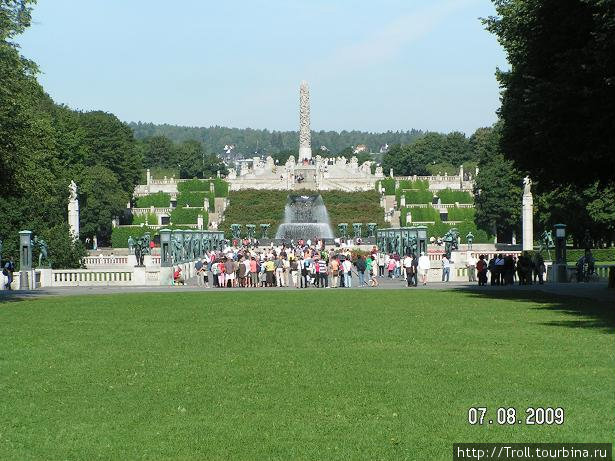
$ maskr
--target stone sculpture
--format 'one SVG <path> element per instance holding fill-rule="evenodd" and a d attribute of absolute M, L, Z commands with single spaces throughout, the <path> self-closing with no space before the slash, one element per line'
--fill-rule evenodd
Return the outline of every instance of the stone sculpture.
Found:
<path fill-rule="evenodd" d="M 300 85 L 300 109 L 299 152 L 298 161 L 311 160 L 312 156 L 311 147 L 310 114 L 309 88 L 306 81 L 302 81 Z"/>
<path fill-rule="evenodd" d="M 39 252 L 38 268 L 42 267 L 42 261 L 45 260 L 47 264 L 47 267 L 49 267 L 48 252 L 48 246 L 45 240 L 41 238 L 34 236 L 34 246 L 38 248 Z"/>

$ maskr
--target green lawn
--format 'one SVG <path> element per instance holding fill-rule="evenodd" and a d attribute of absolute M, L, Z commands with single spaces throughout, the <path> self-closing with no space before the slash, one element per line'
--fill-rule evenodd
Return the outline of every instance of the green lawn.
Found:
<path fill-rule="evenodd" d="M 450 460 L 453 442 L 607 442 L 615 440 L 615 318 L 609 306 L 598 307 L 587 301 L 563 301 L 557 298 L 519 293 L 532 299 L 495 298 L 480 294 L 437 291 L 338 290 L 237 292 L 184 292 L 53 298 L 0 303 L 0 460 L 303 460 Z M 487 406 L 494 421 L 496 407 L 516 407 L 523 418 L 525 407 L 564 407 L 565 423 L 560 426 L 470 426 L 467 422 L 468 407 Z"/>

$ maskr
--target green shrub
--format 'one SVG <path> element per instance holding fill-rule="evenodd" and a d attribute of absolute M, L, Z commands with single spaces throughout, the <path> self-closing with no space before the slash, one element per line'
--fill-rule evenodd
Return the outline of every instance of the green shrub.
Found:
<path fill-rule="evenodd" d="M 151 194 L 141 197 L 137 198 L 136 203 L 136 208 L 148 208 L 152 206 L 159 208 L 165 208 L 170 206 L 170 200 L 171 202 L 170 194 L 163 192 L 156 192 L 158 193 Z"/>
<path fill-rule="evenodd" d="M 157 225 L 158 223 L 158 219 L 156 214 L 154 213 L 148 212 L 148 213 L 141 215 L 133 216 L 132 224 L 135 225 L 145 224 L 146 222 L 146 217 L 147 219 L 147 223 L 150 225 Z"/>
<path fill-rule="evenodd" d="M 149 232 L 152 239 L 158 233 L 157 230 L 147 226 L 136 226 L 134 227 L 116 227 L 112 229 L 111 242 L 113 248 L 127 248 L 128 244 L 128 239 L 131 235 L 134 240 L 135 239 L 144 235 L 145 233 Z"/>
<path fill-rule="evenodd" d="M 253 224 L 257 226 L 256 232 L 260 237 L 260 224 L 270 223 L 269 235 L 273 237 L 284 217 L 284 211 L 289 191 L 263 190 L 243 190 L 239 191 L 231 191 L 229 195 L 230 204 L 225 213 L 225 220 L 219 227 L 230 237 L 230 225 L 234 223 L 242 224 L 242 235 L 245 235 L 245 224 Z M 326 206 L 334 233 L 337 233 L 337 224 L 343 222 L 349 223 L 349 231 L 352 236 L 352 223 L 365 223 L 363 230 L 366 236 L 367 228 L 366 223 L 375 222 L 379 228 L 390 226 L 384 222 L 384 214 L 379 205 L 379 194 L 375 191 L 353 192 L 331 191 L 322 191 L 320 193 Z M 298 195 L 314 194 L 314 191 L 299 191 L 289 192 Z"/>
<path fill-rule="evenodd" d="M 178 192 L 182 193 L 187 192 L 210 192 L 210 181 L 205 181 L 197 179 L 192 179 L 185 181 L 179 182 L 177 185 Z"/>
<path fill-rule="evenodd" d="M 197 192 L 183 192 L 177 195 L 177 207 L 183 207 L 187 205 L 191 207 L 203 207 L 204 202 L 206 197 L 208 198 L 210 210 L 214 208 L 214 198 L 211 192 L 204 192 L 201 191 Z"/>
<path fill-rule="evenodd" d="M 227 197 L 229 194 L 229 184 L 225 181 L 221 179 L 217 178 L 213 180 L 214 184 L 215 197 Z"/>
<path fill-rule="evenodd" d="M 230 225 L 235 223 L 242 224 L 242 235 L 245 235 L 245 224 L 256 224 L 256 235 L 260 237 L 260 224 L 270 224 L 269 236 L 273 237 L 284 217 L 284 209 L 289 191 L 267 190 L 252 190 L 248 189 L 238 191 L 230 191 L 229 196 L 230 203 L 225 213 L 225 220 L 220 226 L 220 230 L 224 231 L 226 236 L 230 239 Z"/>
<path fill-rule="evenodd" d="M 404 194 L 406 198 L 406 204 L 431 204 L 433 197 L 432 193 L 428 190 L 412 190 L 408 191 L 405 191 Z"/>
<path fill-rule="evenodd" d="M 477 229 L 475 224 L 470 221 L 465 221 L 459 224 L 452 225 L 439 221 L 434 224 L 428 225 L 428 238 L 433 237 L 437 238 L 442 237 L 453 227 L 457 228 L 463 244 L 467 243 L 466 242 L 465 236 L 471 231 L 474 236 L 474 243 L 492 243 L 494 238 L 482 230 Z"/>
<path fill-rule="evenodd" d="M 396 188 L 395 185 L 395 179 L 393 178 L 386 178 L 377 182 L 376 187 L 376 191 L 378 191 L 378 186 L 380 183 L 383 187 L 385 192 L 385 195 L 395 195 Z"/>
<path fill-rule="evenodd" d="M 399 183 L 398 190 L 410 189 L 417 190 L 415 189 L 422 190 L 429 190 L 429 180 L 416 180 L 416 181 L 412 180 L 400 180 Z"/>
<path fill-rule="evenodd" d="M 213 183 L 215 197 L 228 197 L 229 187 L 227 182 L 219 178 L 216 178 L 211 180 L 204 180 L 194 179 L 178 183 L 177 187 L 179 193 L 190 192 L 210 192 L 210 184 Z"/>
<path fill-rule="evenodd" d="M 597 262 L 610 262 L 615 261 L 615 248 L 605 248 L 601 249 L 592 249 L 591 251 L 594 258 Z M 584 254 L 585 249 L 567 249 L 567 262 L 577 262 Z M 553 258 L 554 256 L 554 248 L 551 251 Z"/>
<path fill-rule="evenodd" d="M 412 218 L 412 223 L 419 222 L 429 222 L 433 221 L 435 222 L 440 221 L 439 212 L 430 206 L 426 208 L 420 208 L 416 207 L 412 208 L 407 207 L 402 209 L 400 218 L 402 226 L 405 225 L 406 221 L 407 214 L 410 213 Z"/>
<path fill-rule="evenodd" d="M 445 189 L 438 192 L 437 195 L 440 199 L 442 203 L 448 204 L 457 203 L 466 204 L 470 204 L 474 203 L 473 197 L 469 192 L 463 191 L 458 191 L 449 189 Z"/>
<path fill-rule="evenodd" d="M 50 228 L 45 229 L 42 233 L 42 237 L 46 242 L 48 246 L 48 259 L 53 269 L 60 269 L 83 268 L 83 258 L 87 256 L 87 250 L 80 240 L 73 241 L 70 232 L 68 224 L 63 223 Z M 34 265 L 38 267 L 38 259 L 39 255 L 38 248 L 34 246 L 32 260 Z"/>
<path fill-rule="evenodd" d="M 472 208 L 460 208 L 454 207 L 456 208 L 448 208 L 448 221 L 470 221 L 474 222 L 475 210 Z"/>
<path fill-rule="evenodd" d="M 363 235 L 367 236 L 367 223 L 373 222 L 377 224 L 378 228 L 390 227 L 390 225 L 384 221 L 384 213 L 380 205 L 380 198 L 378 193 L 374 191 L 351 192 L 333 191 L 324 191 L 320 193 L 326 206 L 334 233 L 339 236 L 337 225 L 344 222 L 349 224 L 348 233 L 353 236 L 352 223 L 363 223 Z"/>
<path fill-rule="evenodd" d="M 178 225 L 179 224 L 197 224 L 197 215 L 203 215 L 204 224 L 208 219 L 208 213 L 204 210 L 200 208 L 188 208 L 178 207 L 172 210 L 170 215 L 170 219 L 171 223 Z"/>
<path fill-rule="evenodd" d="M 446 162 L 440 162 L 442 163 L 431 164 L 429 163 L 425 166 L 428 173 L 433 176 L 440 174 L 443 175 L 446 173 L 450 176 L 454 176 L 459 174 L 459 166 L 455 166 L 450 163 Z"/>

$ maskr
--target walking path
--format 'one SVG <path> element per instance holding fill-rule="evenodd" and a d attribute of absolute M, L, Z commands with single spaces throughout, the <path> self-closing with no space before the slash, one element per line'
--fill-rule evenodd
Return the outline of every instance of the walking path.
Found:
<path fill-rule="evenodd" d="M 475 283 L 461 282 L 432 282 L 425 286 L 407 288 L 404 280 L 384 278 L 378 278 L 380 286 L 375 288 L 367 287 L 360 288 L 356 286 L 350 289 L 355 290 L 372 291 L 396 289 L 419 290 L 465 290 L 488 293 L 507 292 L 542 292 L 559 296 L 586 298 L 605 303 L 609 303 L 615 306 L 615 290 L 608 289 L 606 283 L 569 283 L 561 284 L 547 283 L 543 285 L 537 285 L 479 286 Z M 141 293 L 199 292 L 207 293 L 214 292 L 239 291 L 281 291 L 328 290 L 318 288 L 296 289 L 292 287 L 278 288 L 238 288 L 216 289 L 197 286 L 196 279 L 191 279 L 186 286 L 153 286 L 131 287 L 83 287 L 49 288 L 28 291 L 26 290 L 16 291 L 0 290 L 0 302 L 48 296 L 65 296 L 99 294 Z M 348 290 L 344 288 L 330 289 L 331 290 Z M 357 282 L 356 277 L 352 282 Z"/>

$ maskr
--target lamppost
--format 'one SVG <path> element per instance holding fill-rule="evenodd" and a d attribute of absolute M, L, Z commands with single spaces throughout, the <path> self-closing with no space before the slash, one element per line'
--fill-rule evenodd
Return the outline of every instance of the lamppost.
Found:
<path fill-rule="evenodd" d="M 564 283 L 568 281 L 567 272 L 566 243 L 566 224 L 557 224 L 554 226 L 555 230 L 555 248 L 556 260 L 553 266 L 554 272 L 554 282 Z"/>

